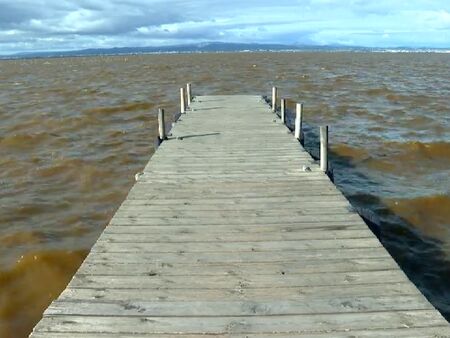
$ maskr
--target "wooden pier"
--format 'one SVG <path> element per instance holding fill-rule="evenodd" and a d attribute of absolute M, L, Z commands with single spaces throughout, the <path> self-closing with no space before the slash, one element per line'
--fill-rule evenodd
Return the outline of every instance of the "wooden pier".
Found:
<path fill-rule="evenodd" d="M 450 337 L 450 328 L 447 322 L 408 279 L 349 203 L 261 97 L 237 95 L 233 96 L 197 96 L 189 106 L 151 159 L 127 197 L 64 292 L 51 304 L 32 334 L 32 338 L 155 337 L 324 337 Z"/>

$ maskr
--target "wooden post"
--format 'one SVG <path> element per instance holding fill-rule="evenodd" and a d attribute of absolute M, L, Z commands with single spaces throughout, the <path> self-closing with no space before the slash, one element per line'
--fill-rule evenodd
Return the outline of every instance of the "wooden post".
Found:
<path fill-rule="evenodd" d="M 192 95 L 191 97 L 191 83 L 187 83 L 186 88 L 187 105 L 189 108 L 191 104 Z"/>
<path fill-rule="evenodd" d="M 300 141 L 301 141 L 302 137 L 302 122 L 303 108 L 303 104 L 301 103 L 297 103 L 296 106 L 296 110 L 295 129 L 295 138 Z"/>
<path fill-rule="evenodd" d="M 277 96 L 277 87 L 273 87 L 272 90 L 272 112 L 276 112 Z"/>
<path fill-rule="evenodd" d="M 320 129 L 320 168 L 323 172 L 327 173 L 328 169 L 328 126 L 321 126 Z"/>
<path fill-rule="evenodd" d="M 286 118 L 286 99 L 281 99 L 281 121 L 284 125 L 285 124 Z"/>
<path fill-rule="evenodd" d="M 158 119 L 159 133 L 159 137 L 160 141 L 168 139 L 167 138 L 165 128 L 165 122 L 164 113 L 164 109 L 160 108 L 159 107 L 158 114 Z"/>
<path fill-rule="evenodd" d="M 182 114 L 186 112 L 185 97 L 185 90 L 184 88 L 180 88 L 180 111 Z"/>

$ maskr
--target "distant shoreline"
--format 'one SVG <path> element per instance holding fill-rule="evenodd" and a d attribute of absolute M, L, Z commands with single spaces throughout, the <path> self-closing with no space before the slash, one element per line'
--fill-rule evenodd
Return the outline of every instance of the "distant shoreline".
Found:
<path fill-rule="evenodd" d="M 65 51 L 31 52 L 18 53 L 6 55 L 0 55 L 0 60 L 34 59 L 49 58 L 79 57 L 94 56 L 115 56 L 138 55 L 155 55 L 178 54 L 243 53 L 299 53 L 312 52 L 337 53 L 341 52 L 348 53 L 427 53 L 450 54 L 450 48 L 419 48 L 397 47 L 393 48 L 365 47 L 331 46 L 302 46 L 274 45 L 219 43 L 207 43 L 198 45 L 187 45 L 160 47 L 127 47 Z"/>

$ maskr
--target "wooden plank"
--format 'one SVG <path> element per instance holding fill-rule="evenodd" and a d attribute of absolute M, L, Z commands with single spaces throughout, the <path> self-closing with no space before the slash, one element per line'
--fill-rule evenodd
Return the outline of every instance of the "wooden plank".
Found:
<path fill-rule="evenodd" d="M 214 188 L 191 191 L 191 192 L 184 190 L 175 191 L 175 188 L 169 187 L 164 190 L 160 188 L 155 183 L 155 189 L 151 191 L 143 189 L 130 191 L 126 201 L 130 202 L 134 200 L 140 200 L 150 203 L 159 203 L 161 204 L 170 202 L 175 203 L 179 202 L 195 204 L 205 200 L 206 193 L 210 198 L 208 200 L 212 203 L 222 200 L 226 203 L 231 203 L 236 200 L 239 201 L 245 199 L 250 204 L 252 200 L 256 203 L 261 199 L 275 199 L 279 198 L 282 201 L 289 198 L 291 196 L 294 202 L 298 195 L 306 191 L 291 192 L 291 193 L 286 190 L 272 191 L 264 196 L 262 192 L 254 192 L 247 190 L 236 192 L 222 193 L 212 189 Z M 336 190 L 329 189 L 328 191 L 318 193 L 317 191 L 309 192 L 307 196 L 312 200 L 316 200 L 322 198 L 325 200 L 334 198 L 338 201 L 344 197 Z M 158 194 L 158 199 L 155 199 L 159 191 L 162 194 Z"/>
<path fill-rule="evenodd" d="M 176 253 L 150 253 L 146 252 L 136 253 L 123 252 L 119 253 L 103 252 L 96 252 L 88 255 L 85 262 L 104 262 L 143 263 L 154 262 L 175 263 L 173 262 L 185 263 L 194 262 L 199 263 L 252 262 L 285 262 L 315 259 L 330 259 L 334 258 L 341 259 L 345 259 L 358 257 L 363 258 L 370 258 L 389 257 L 389 255 L 383 247 L 374 247 L 373 248 L 339 249 L 340 248 L 333 249 L 311 250 L 312 249 L 280 252 L 242 252 L 238 253 L 234 252 L 220 253 L 211 252 L 206 254 L 204 253 L 187 253 L 180 250 Z"/>
<path fill-rule="evenodd" d="M 259 193 L 266 184 L 266 193 L 273 196 L 285 191 L 287 189 L 292 188 L 291 196 L 302 191 L 307 195 L 316 195 L 322 193 L 316 190 L 323 187 L 328 191 L 339 192 L 336 188 L 327 181 L 312 179 L 305 182 L 300 182 L 294 177 L 288 176 L 285 181 L 278 184 L 274 179 L 270 180 L 271 190 L 267 190 L 268 179 L 261 178 L 259 181 L 253 180 L 243 180 L 230 182 L 219 179 L 214 183 L 198 180 L 195 185 L 190 181 L 169 181 L 163 183 L 151 182 L 151 176 L 144 173 L 145 181 L 140 181 L 132 188 L 132 192 L 137 191 L 144 193 L 149 193 L 148 188 L 155 186 L 155 190 L 163 190 L 167 191 L 178 183 L 181 192 L 189 192 L 196 193 L 207 190 L 218 193 L 227 194 L 234 194 L 247 192 Z M 232 186 L 240 182 L 243 185 L 237 189 Z"/>
<path fill-rule="evenodd" d="M 207 188 L 200 190 L 192 190 L 194 191 L 181 190 L 177 191 L 168 186 L 166 190 L 159 188 L 157 182 L 152 182 L 155 187 L 150 193 L 147 189 L 136 189 L 131 191 L 127 198 L 128 200 L 139 199 L 144 199 L 149 201 L 155 198 L 157 193 L 159 197 L 158 200 L 189 199 L 189 196 L 191 196 L 190 200 L 194 201 L 200 199 L 204 199 L 207 195 L 211 197 L 211 199 L 248 199 L 246 198 L 252 199 L 263 198 L 264 192 L 247 190 L 235 191 L 226 193 L 212 188 Z M 288 192 L 288 188 L 272 191 L 264 197 L 276 198 L 274 197 L 286 198 L 293 194 L 297 195 L 303 193 L 312 198 L 310 199 L 316 199 L 322 197 L 336 196 L 338 199 L 342 196 L 334 189 L 325 189 L 321 191 L 309 188 L 304 190 L 298 188 L 298 192 L 296 188 L 292 192 Z"/>
<path fill-rule="evenodd" d="M 290 207 L 294 206 L 298 208 L 305 206 L 317 205 L 340 206 L 350 206 L 350 203 L 346 199 L 339 195 L 309 196 L 305 197 L 300 195 L 301 196 L 279 197 L 267 197 L 263 196 L 250 198 L 246 198 L 244 204 L 244 199 L 240 198 L 231 199 L 231 198 L 212 197 L 207 199 L 203 198 L 191 198 L 155 199 L 149 199 L 145 198 L 137 199 L 127 199 L 122 203 L 122 207 L 129 206 L 153 206 L 178 208 L 187 207 L 192 209 L 201 207 L 204 208 L 222 208 L 226 209 L 231 207 L 236 208 L 247 208 L 250 206 L 255 206 L 259 208 L 265 208 L 272 206 L 276 203 L 283 203 L 283 206 Z"/>
<path fill-rule="evenodd" d="M 360 313 L 346 313 L 275 316 L 203 317 L 122 317 L 96 316 L 50 316 L 38 324 L 37 329 L 44 332 L 52 332 L 121 333 L 125 332 L 136 333 L 172 333 L 211 334 L 216 333 L 221 334 L 232 333 L 236 334 L 281 332 L 302 334 L 307 333 L 326 333 L 331 330 L 344 332 L 354 330 L 368 330 L 442 326 L 447 323 L 441 318 L 437 318 L 434 310 L 418 310 L 416 311 L 395 311 Z"/>
<path fill-rule="evenodd" d="M 105 229 L 104 233 L 129 234 L 144 234 L 151 233 L 156 235 L 161 233 L 166 234 L 194 234 L 198 231 L 212 236 L 229 233 L 236 238 L 242 238 L 236 234 L 246 235 L 244 234 L 253 234 L 253 236 L 265 236 L 269 233 L 275 233 L 281 236 L 285 233 L 292 233 L 294 239 L 297 232 L 305 233 L 308 231 L 313 231 L 323 233 L 332 233 L 333 231 L 354 230 L 368 231 L 366 225 L 359 220 L 354 221 L 350 221 L 323 223 L 312 222 L 296 223 L 283 223 L 283 225 L 273 224 L 246 224 L 245 226 L 239 225 L 217 224 L 211 227 L 210 223 L 202 224 L 197 224 L 193 223 L 188 225 L 174 225 L 168 226 L 162 223 L 153 223 L 141 224 L 135 225 L 126 221 L 122 224 L 111 224 Z M 208 232 L 204 231 L 207 226 Z"/>
<path fill-rule="evenodd" d="M 112 219 L 110 224 L 124 225 L 133 225 L 166 224 L 167 226 L 176 225 L 204 225 L 213 226 L 222 224 L 237 225 L 244 225 L 249 226 L 267 224 L 292 224 L 309 223 L 316 222 L 318 225 L 330 222 L 360 222 L 364 224 L 361 219 L 357 214 L 346 212 L 347 213 L 320 215 L 285 215 L 277 217 L 274 215 L 263 216 L 259 215 L 243 215 L 232 217 L 227 217 L 227 215 L 218 216 L 210 219 L 206 213 L 201 218 L 200 215 L 193 217 L 180 217 L 176 215 L 140 216 L 138 217 L 131 214 L 117 213 Z"/>
<path fill-rule="evenodd" d="M 191 276 L 139 276 L 141 275 L 127 276 L 75 275 L 69 285 L 72 288 L 98 288 L 133 289 L 184 288 L 187 286 L 194 289 L 211 288 L 240 288 L 244 289 L 256 287 L 260 288 L 265 287 L 280 288 L 294 286 L 329 286 L 369 284 L 378 283 L 392 283 L 403 282 L 407 280 L 406 276 L 401 272 L 397 270 L 386 270 L 384 271 L 371 271 L 340 273 L 341 272 L 325 273 L 313 273 L 301 275 L 263 275 L 253 276 L 249 275 L 244 277 L 231 275 Z"/>
<path fill-rule="evenodd" d="M 369 271 L 398 270 L 397 264 L 387 257 L 380 258 L 368 258 L 331 260 L 310 260 L 302 262 L 297 261 L 293 262 L 280 262 L 252 263 L 242 262 L 238 263 L 188 264 L 164 264 L 156 262 L 150 262 L 143 266 L 139 263 L 130 263 L 124 264 L 119 262 L 101 263 L 87 263 L 78 271 L 78 275 L 154 275 L 163 276 L 224 275 L 235 275 L 244 276 L 247 274 L 253 275 L 268 274 L 280 275 L 291 274 L 300 274 L 324 272 L 348 272 Z"/>
<path fill-rule="evenodd" d="M 216 181 L 222 182 L 225 184 L 231 182 L 253 182 L 260 181 L 268 183 L 273 179 L 277 178 L 280 175 L 276 173 L 270 173 L 266 174 L 262 173 L 253 175 L 242 175 L 238 173 L 234 174 L 224 175 L 218 174 L 204 175 L 176 175 L 152 174 L 151 177 L 143 175 L 141 182 L 156 183 L 167 184 L 165 183 L 172 182 L 174 183 L 179 182 L 190 182 L 194 183 L 198 181 L 206 182 L 212 184 Z M 285 173 L 286 176 L 292 178 L 300 177 L 303 173 Z"/>
<path fill-rule="evenodd" d="M 55 301 L 44 315 L 65 315 L 88 316 L 100 313 L 104 316 L 119 316 L 142 317 L 152 316 L 163 317 L 193 316 L 218 317 L 233 316 L 237 314 L 243 316 L 295 315 L 304 314 L 343 313 L 353 313 L 379 311 L 404 310 L 425 310 L 433 308 L 424 298 L 420 298 L 414 295 L 388 296 L 379 296 L 374 297 L 338 297 L 330 299 L 306 297 L 300 301 L 285 300 L 259 301 L 259 302 L 247 300 L 235 301 L 194 301 L 196 300 L 174 302 L 166 301 L 139 301 L 113 302 L 97 301 L 93 302 L 81 301 Z"/>
<path fill-rule="evenodd" d="M 325 182 L 316 183 L 313 181 L 301 184 L 295 181 L 291 182 L 287 181 L 282 184 L 277 185 L 271 181 L 271 190 L 267 191 L 267 183 L 263 180 L 260 182 L 248 187 L 252 182 L 238 182 L 243 185 L 238 189 L 233 187 L 233 182 L 228 183 L 218 182 L 214 184 L 204 185 L 190 183 L 188 187 L 185 182 L 180 182 L 179 186 L 173 185 L 173 181 L 166 184 L 160 184 L 152 182 L 139 181 L 137 185 L 129 193 L 138 193 L 145 197 L 149 194 L 153 194 L 157 191 L 164 191 L 170 195 L 174 192 L 172 189 L 177 189 L 176 194 L 190 193 L 195 197 L 200 194 L 209 193 L 213 195 L 218 194 L 228 197 L 239 196 L 245 194 L 250 194 L 248 196 L 263 197 L 263 195 L 272 196 L 289 196 L 288 194 L 295 196 L 303 193 L 308 196 L 314 196 L 329 195 L 330 192 L 337 194 L 338 190 L 333 186 Z M 320 189 L 323 191 L 318 191 Z"/>
<path fill-rule="evenodd" d="M 308 338 L 353 338 L 357 337 L 364 338 L 378 338 L 382 337 L 389 338 L 446 338 L 450 337 L 448 325 L 441 326 L 420 328 L 408 328 L 404 327 L 396 329 L 377 329 L 368 331 L 354 330 L 345 330 L 341 332 L 329 332 L 315 333 L 309 332 L 297 333 L 278 333 L 274 332 L 265 334 L 245 334 L 245 338 L 266 338 L 270 337 L 283 338 L 301 337 Z M 120 338 L 134 338 L 157 337 L 161 337 L 160 333 L 131 334 L 117 333 L 87 333 L 71 332 L 70 336 L 74 338 L 101 338 L 105 337 Z M 203 334 L 199 335 L 191 334 L 164 334 L 164 338 L 206 338 L 219 337 L 242 338 L 242 334 L 215 334 Z M 32 337 L 39 338 L 67 338 L 67 333 L 51 332 L 37 333 Z"/>
<path fill-rule="evenodd" d="M 212 232 L 205 232 L 204 229 L 197 227 L 193 229 L 183 227 L 181 231 L 168 231 L 173 227 L 165 228 L 160 232 L 154 230 L 149 234 L 149 229 L 138 234 L 131 230 L 127 233 L 121 232 L 122 236 L 117 236 L 118 232 L 113 231 L 118 227 L 111 226 L 107 228 L 97 242 L 116 243 L 157 243 L 162 242 L 169 243 L 224 242 L 246 242 L 289 241 L 328 239 L 358 239 L 369 238 L 373 239 L 373 235 L 371 231 L 367 229 L 357 230 L 329 230 L 325 231 L 317 230 L 301 230 L 286 232 L 281 232 L 275 226 L 272 232 L 249 232 L 239 231 L 222 233 Z M 239 237 L 235 233 L 239 232 Z"/>
<path fill-rule="evenodd" d="M 301 301 L 306 297 L 333 299 L 339 297 L 388 296 L 417 295 L 417 289 L 408 281 L 393 283 L 379 283 L 352 285 L 342 285 L 333 287 L 327 286 L 296 286 L 280 288 L 269 287 L 265 288 L 249 288 L 231 289 L 227 288 L 203 289 L 181 288 L 143 289 L 138 292 L 134 289 L 87 288 L 67 288 L 61 295 L 59 300 L 72 301 L 82 300 L 83 301 L 92 301 L 99 300 L 112 302 L 135 301 L 183 301 L 196 300 L 200 299 L 204 301 L 225 300 L 229 301 L 246 299 L 263 301 L 284 299 Z"/>
<path fill-rule="evenodd" d="M 260 218 L 262 219 L 275 217 L 281 213 L 272 206 L 272 209 L 244 209 L 238 210 L 234 209 L 224 210 L 192 210 L 188 208 L 184 210 L 174 209 L 162 210 L 158 208 L 154 209 L 140 208 L 129 208 L 125 206 L 116 212 L 116 217 L 130 217 L 143 219 L 172 217 L 173 218 L 181 218 L 185 220 L 190 218 L 201 219 L 205 218 L 214 220 L 223 218 L 230 219 L 236 218 L 240 219 L 245 218 Z M 298 216 L 304 219 L 321 219 L 330 215 L 338 215 L 342 217 L 352 216 L 359 217 L 355 212 L 348 208 L 339 207 L 333 208 L 304 207 L 300 210 L 294 208 L 283 211 L 287 215 L 284 219 L 293 219 Z"/>
<path fill-rule="evenodd" d="M 193 252 L 206 253 L 213 252 L 217 253 L 222 252 L 226 253 L 231 252 L 273 252 L 280 251 L 282 252 L 315 249 L 331 249 L 338 248 L 342 249 L 363 248 L 370 248 L 383 247 L 376 238 L 349 239 L 330 239 L 326 240 L 320 239 L 315 239 L 295 241 L 271 241 L 231 242 L 207 242 L 209 241 L 176 243 L 164 242 L 135 243 L 129 242 L 114 242 L 98 241 L 92 249 L 92 252 L 131 252 L 144 253 L 149 252 L 170 253 L 174 253 L 182 251 L 188 253 L 195 253 Z"/>
<path fill-rule="evenodd" d="M 121 210 L 134 211 L 132 210 L 161 211 L 170 211 L 174 212 L 179 211 L 232 211 L 258 210 L 262 211 L 274 208 L 275 200 L 265 203 L 239 203 L 220 203 L 212 204 L 211 202 L 206 204 L 184 202 L 179 204 L 154 204 L 150 201 L 141 200 L 140 202 L 132 201 L 122 204 Z M 331 200 L 294 202 L 290 200 L 285 200 L 283 203 L 283 210 L 293 210 L 298 211 L 299 207 L 303 210 L 316 209 L 322 209 L 325 207 L 332 209 L 344 210 L 352 209 L 351 205 L 346 200 Z"/>
<path fill-rule="evenodd" d="M 190 191 L 195 192 L 213 188 L 223 193 L 229 193 L 245 191 L 253 192 L 256 191 L 258 192 L 264 188 L 266 193 L 271 193 L 273 189 L 276 192 L 283 191 L 288 188 L 292 188 L 294 190 L 291 194 L 295 195 L 295 193 L 307 188 L 310 187 L 309 191 L 314 191 L 315 188 L 321 188 L 326 187 L 333 191 L 338 191 L 336 187 L 330 184 L 330 180 L 314 176 L 308 176 L 312 179 L 304 182 L 295 178 L 287 177 L 282 181 L 277 180 L 279 177 L 270 181 L 270 191 L 267 190 L 267 182 L 264 180 L 258 181 L 238 182 L 224 183 L 219 180 L 215 183 L 205 182 L 195 182 L 195 185 L 190 182 L 172 182 L 162 185 L 156 186 L 157 189 L 169 189 L 172 187 L 176 187 L 183 191 Z M 133 191 L 140 190 L 147 190 L 154 185 L 154 183 L 148 182 L 143 182 L 139 181 L 132 189 Z"/>

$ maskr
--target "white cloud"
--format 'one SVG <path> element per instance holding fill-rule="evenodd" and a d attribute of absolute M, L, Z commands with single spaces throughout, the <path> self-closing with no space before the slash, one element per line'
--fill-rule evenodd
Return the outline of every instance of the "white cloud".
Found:
<path fill-rule="evenodd" d="M 333 44 L 338 43 L 344 44 L 377 46 L 398 45 L 450 47 L 450 3 L 446 0 L 413 0 L 400 2 L 389 0 L 368 1 L 364 0 L 277 0 L 228 0 L 112 0 L 108 1 L 94 0 L 80 0 L 76 1 L 60 0 L 0 0 L 0 53 L 28 50 L 77 49 L 91 47 L 137 46 L 212 41 L 233 41 L 281 43 Z"/>

